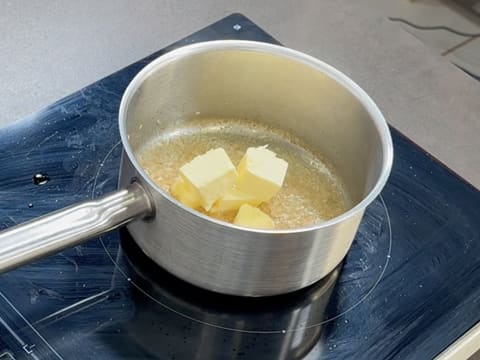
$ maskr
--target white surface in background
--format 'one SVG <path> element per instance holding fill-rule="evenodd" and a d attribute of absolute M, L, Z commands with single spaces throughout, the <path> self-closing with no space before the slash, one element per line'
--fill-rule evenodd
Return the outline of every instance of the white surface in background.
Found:
<path fill-rule="evenodd" d="M 405 0 L 396 0 L 392 1 L 383 1 L 382 6 L 383 12 L 389 16 L 402 18 L 418 25 L 425 26 L 434 26 L 443 25 L 462 32 L 475 33 L 480 32 L 480 25 L 476 22 L 464 16 L 450 7 L 440 0 L 407 1 Z M 447 50 L 465 40 L 466 38 L 449 32 L 444 30 L 421 30 L 402 24 L 401 26 L 439 54 Z"/>
<path fill-rule="evenodd" d="M 462 360 L 467 359 L 472 360 L 476 360 L 480 359 L 480 353 L 474 353 L 479 349 L 480 345 L 480 323 L 479 323 L 460 338 L 453 344 L 438 356 L 434 360 Z"/>
<path fill-rule="evenodd" d="M 402 18 L 411 22 L 417 25 L 426 26 L 435 26 L 442 25 L 465 33 L 480 34 L 480 13 L 476 14 L 467 7 L 460 6 L 461 0 L 419 0 L 415 1 L 407 0 L 399 0 L 389 1 L 377 0 L 377 8 L 381 10 L 387 16 Z M 443 30 L 420 30 L 405 24 L 400 24 L 403 28 L 421 41 L 427 46 L 436 54 L 440 55 L 447 52 L 446 56 L 450 61 L 459 66 L 480 77 L 480 37 L 466 44 L 462 45 L 468 37 L 462 36 Z M 452 48 L 459 46 L 456 50 Z"/>

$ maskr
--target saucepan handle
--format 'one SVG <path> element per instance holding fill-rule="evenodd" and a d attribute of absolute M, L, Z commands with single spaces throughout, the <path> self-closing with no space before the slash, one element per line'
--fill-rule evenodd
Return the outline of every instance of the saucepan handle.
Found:
<path fill-rule="evenodd" d="M 152 215 L 153 209 L 149 196 L 140 184 L 134 182 L 128 188 L 115 191 L 93 200 L 89 200 L 79 203 L 12 227 L 0 232 L 0 273 L 4 272 L 62 250 L 79 244 L 91 238 L 123 225 L 134 219 Z"/>

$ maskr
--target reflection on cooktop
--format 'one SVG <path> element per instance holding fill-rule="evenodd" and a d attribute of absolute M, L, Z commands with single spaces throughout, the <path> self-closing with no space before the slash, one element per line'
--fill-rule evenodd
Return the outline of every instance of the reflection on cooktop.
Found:
<path fill-rule="evenodd" d="M 290 294 L 265 298 L 244 298 L 217 294 L 189 285 L 161 269 L 144 255 L 126 231 L 122 231 L 122 247 L 116 257 L 117 269 L 129 281 L 132 305 L 135 310 L 131 320 L 122 323 L 118 329 L 125 338 L 125 342 L 117 337 L 112 338 L 111 346 L 123 356 L 134 356 L 140 353 L 155 356 L 168 350 L 173 358 L 191 359 L 196 358 L 205 359 L 222 358 L 227 354 L 255 359 L 301 359 L 318 343 L 321 332 L 321 325 L 325 310 L 339 273 L 339 268 L 332 272 L 328 277 L 308 288 Z M 110 329 L 104 329 L 103 340 L 108 345 Z"/>

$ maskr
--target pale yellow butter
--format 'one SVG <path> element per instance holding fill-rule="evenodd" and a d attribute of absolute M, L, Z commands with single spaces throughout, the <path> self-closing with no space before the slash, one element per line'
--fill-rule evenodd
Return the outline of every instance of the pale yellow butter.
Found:
<path fill-rule="evenodd" d="M 261 202 L 255 196 L 240 192 L 238 189 L 234 188 L 229 191 L 220 199 L 214 204 L 211 210 L 212 213 L 225 212 L 230 211 L 237 210 L 244 204 L 249 204 L 255 206 L 259 205 Z"/>
<path fill-rule="evenodd" d="M 214 203 L 225 195 L 234 185 L 236 178 L 236 172 L 235 168 L 227 154 L 223 148 L 218 148 L 209 151 L 202 155 L 197 156 L 190 162 L 180 168 L 180 175 L 185 182 L 195 190 L 200 200 L 201 205 L 205 210 L 209 211 Z"/>
<path fill-rule="evenodd" d="M 263 229 L 274 229 L 275 225 L 273 220 L 265 213 L 259 209 L 248 204 L 243 204 L 240 208 L 234 220 L 234 224 L 241 226 Z"/>
<path fill-rule="evenodd" d="M 284 179 L 288 168 L 288 164 L 285 160 L 278 158 L 274 152 L 264 147 L 248 148 L 237 169 L 238 176 L 236 184 L 239 191 L 254 196 L 258 201 L 262 202 L 267 201 L 274 197 L 283 185 Z"/>
<path fill-rule="evenodd" d="M 173 184 L 170 190 L 171 194 L 178 200 L 185 205 L 190 207 L 194 209 L 198 209 L 201 205 L 201 201 L 199 196 L 196 190 L 192 188 L 181 178 Z"/>

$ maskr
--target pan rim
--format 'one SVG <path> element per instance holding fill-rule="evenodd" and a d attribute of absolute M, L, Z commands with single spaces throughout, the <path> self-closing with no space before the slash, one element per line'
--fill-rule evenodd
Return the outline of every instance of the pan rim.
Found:
<path fill-rule="evenodd" d="M 371 97 L 357 84 L 345 74 L 328 64 L 311 56 L 295 50 L 278 45 L 254 41 L 242 40 L 215 40 L 192 44 L 178 48 L 160 56 L 142 69 L 128 85 L 122 97 L 119 112 L 119 131 L 124 150 L 136 170 L 147 183 L 167 200 L 191 214 L 204 220 L 220 226 L 251 233 L 266 234 L 291 234 L 308 232 L 330 227 L 343 222 L 355 216 L 366 209 L 381 192 L 389 177 L 393 164 L 393 143 L 388 125 L 382 113 Z M 131 99 L 146 78 L 157 69 L 185 56 L 214 51 L 224 51 L 228 50 L 261 52 L 290 59 L 311 67 L 334 80 L 347 90 L 361 103 L 365 110 L 369 114 L 380 137 L 383 156 L 381 172 L 374 186 L 364 198 L 350 209 L 335 217 L 323 222 L 302 227 L 287 229 L 267 230 L 242 227 L 210 217 L 184 205 L 171 196 L 151 179 L 137 161 L 129 142 L 126 126 L 126 116 Z"/>

